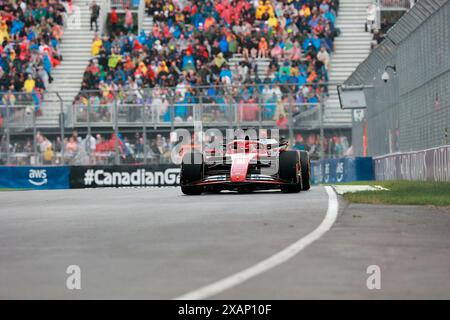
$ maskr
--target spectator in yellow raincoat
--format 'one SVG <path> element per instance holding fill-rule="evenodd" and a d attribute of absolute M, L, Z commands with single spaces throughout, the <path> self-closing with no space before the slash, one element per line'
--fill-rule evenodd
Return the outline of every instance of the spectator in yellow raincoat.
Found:
<path fill-rule="evenodd" d="M 273 15 L 274 16 L 270 16 L 270 18 L 268 20 L 268 26 L 274 28 L 276 28 L 278 25 L 278 19 Z"/>
<path fill-rule="evenodd" d="M 304 4 L 301 9 L 299 13 L 299 15 L 306 18 L 310 16 L 311 15 L 311 11 L 309 7 L 305 4 Z"/>
<path fill-rule="evenodd" d="M 27 79 L 24 83 L 24 87 L 26 92 L 29 93 L 31 93 L 35 87 L 35 80 L 33 79 L 31 74 L 29 74 Z"/>
<path fill-rule="evenodd" d="M 103 43 L 99 36 L 96 36 L 92 44 L 91 50 L 92 56 L 97 56 L 100 52 L 101 46 L 102 48 Z"/>
<path fill-rule="evenodd" d="M 158 68 L 157 73 L 159 74 L 161 72 L 169 73 L 169 69 L 168 68 L 165 61 L 161 61 Z"/>
<path fill-rule="evenodd" d="M 255 16 L 257 20 L 261 20 L 264 19 L 265 15 L 267 17 L 266 19 L 272 16 L 274 16 L 274 11 L 270 1 L 266 0 L 260 0 L 258 8 L 257 7 Z"/>
<path fill-rule="evenodd" d="M 146 67 L 144 62 L 140 62 L 138 65 L 138 69 L 140 73 L 144 76 L 147 74 L 148 68 Z"/>
<path fill-rule="evenodd" d="M 8 27 L 5 21 L 2 21 L 1 25 L 0 26 L 0 42 L 2 42 L 6 39 L 7 40 L 9 40 L 9 36 Z"/>

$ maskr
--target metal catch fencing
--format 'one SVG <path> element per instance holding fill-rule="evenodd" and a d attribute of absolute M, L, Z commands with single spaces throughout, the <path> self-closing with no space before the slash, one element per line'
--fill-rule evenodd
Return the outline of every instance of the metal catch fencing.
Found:
<path fill-rule="evenodd" d="M 221 129 L 241 127 L 270 128 L 280 128 L 293 142 L 295 130 L 316 130 L 323 136 L 323 107 L 319 100 L 312 102 L 303 101 L 296 91 L 291 91 L 287 86 L 271 85 L 210 87 L 191 89 L 179 88 L 161 88 L 112 91 L 48 92 L 43 96 L 37 98 L 23 93 L 7 92 L 0 93 L 0 134 L 1 138 L 0 151 L 0 163 L 20 165 L 61 164 L 75 164 L 166 163 L 170 162 L 170 152 L 174 142 L 167 138 L 160 138 L 149 139 L 149 132 L 172 132 L 177 128 L 193 128 L 194 123 L 200 122 L 206 128 L 217 128 Z M 135 135 L 133 143 L 127 140 L 131 133 Z M 45 135 L 54 137 L 49 142 Z M 319 139 L 320 145 L 324 139 Z M 52 150 L 47 150 L 50 144 Z"/>
<path fill-rule="evenodd" d="M 353 119 L 353 144 L 357 155 L 367 154 L 378 156 L 398 152 L 416 151 L 449 144 L 448 132 L 450 125 L 450 57 L 450 1 L 422 0 L 416 3 L 387 34 L 386 39 L 357 69 L 344 84 L 351 85 L 365 85 L 373 87 L 365 90 L 368 108 L 362 111 L 355 111 Z"/>

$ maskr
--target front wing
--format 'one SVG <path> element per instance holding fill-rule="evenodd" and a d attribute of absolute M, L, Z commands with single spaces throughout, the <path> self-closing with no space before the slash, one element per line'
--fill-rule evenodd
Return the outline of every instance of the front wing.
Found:
<path fill-rule="evenodd" d="M 292 183 L 287 181 L 282 180 L 275 176 L 266 175 L 260 174 L 249 174 L 244 181 L 238 182 L 232 182 L 229 175 L 212 175 L 206 177 L 200 181 L 191 184 L 189 185 L 196 186 L 204 186 L 206 190 L 210 189 L 229 190 L 250 189 L 255 190 L 259 190 L 278 189 L 280 185 L 286 185 Z"/>

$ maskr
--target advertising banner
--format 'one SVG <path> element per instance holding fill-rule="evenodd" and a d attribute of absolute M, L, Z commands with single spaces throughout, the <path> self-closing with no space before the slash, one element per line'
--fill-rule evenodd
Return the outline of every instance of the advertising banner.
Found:
<path fill-rule="evenodd" d="M 179 185 L 179 179 L 180 167 L 175 165 L 145 165 L 131 166 L 122 165 L 118 166 L 77 166 L 71 167 L 70 180 L 70 188 L 89 188 L 122 187 L 145 187 L 156 186 L 160 187 L 167 186 L 175 186 Z"/>
<path fill-rule="evenodd" d="M 311 163 L 311 175 L 312 183 L 316 184 L 321 183 L 336 183 L 358 181 L 367 181 L 374 180 L 374 176 L 373 159 L 370 157 L 350 157 L 352 158 L 329 159 L 317 161 Z"/>
<path fill-rule="evenodd" d="M 66 166 L 57 166 L 53 167 L 49 166 L 45 167 L 32 167 L 28 166 L 26 167 L 18 167 L 0 166 L 0 188 L 19 189 L 65 189 L 69 188 L 69 176 L 70 168 Z"/>
<path fill-rule="evenodd" d="M 410 180 L 425 181 L 446 182 L 450 182 L 450 145 L 415 152 L 399 153 L 374 158 L 376 180 Z"/>

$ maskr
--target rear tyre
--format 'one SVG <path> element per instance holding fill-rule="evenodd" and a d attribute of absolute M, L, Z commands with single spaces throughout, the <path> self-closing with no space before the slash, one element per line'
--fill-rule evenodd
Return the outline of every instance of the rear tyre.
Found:
<path fill-rule="evenodd" d="M 197 152 L 189 152 L 183 156 L 183 159 L 181 167 L 180 179 L 181 189 L 184 195 L 200 195 L 205 189 L 201 186 L 190 186 L 188 185 L 202 180 L 203 176 L 204 167 L 203 158 L 202 154 Z"/>
<path fill-rule="evenodd" d="M 304 151 L 300 151 L 301 174 L 302 186 L 302 190 L 306 191 L 310 189 L 310 161 L 308 152 Z"/>
<path fill-rule="evenodd" d="M 300 192 L 302 188 L 301 184 L 300 173 L 300 160 L 298 151 L 285 151 L 280 153 L 279 162 L 279 175 L 280 179 L 291 182 L 289 184 L 281 185 L 281 191 L 284 193 L 296 193 Z"/>

